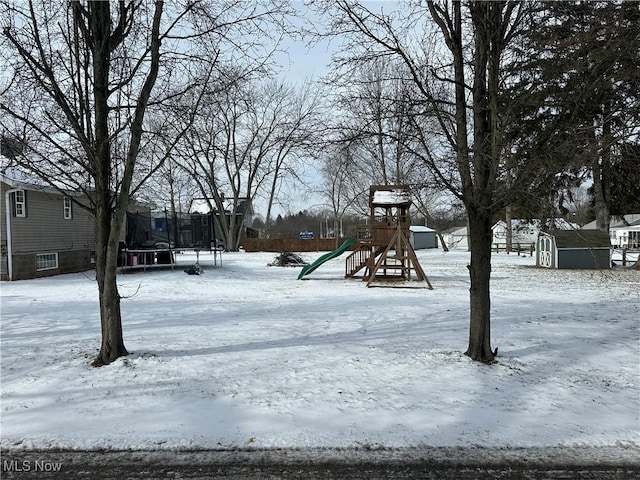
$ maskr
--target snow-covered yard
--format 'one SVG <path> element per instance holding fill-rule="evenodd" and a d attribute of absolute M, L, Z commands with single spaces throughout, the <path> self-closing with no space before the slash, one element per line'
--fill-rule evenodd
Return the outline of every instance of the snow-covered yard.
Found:
<path fill-rule="evenodd" d="M 492 345 L 499 347 L 498 363 L 492 366 L 477 364 L 463 355 L 468 335 L 468 252 L 423 250 L 417 254 L 435 290 L 408 288 L 368 288 L 358 279 L 344 279 L 344 255 L 325 264 L 304 280 L 297 280 L 298 268 L 267 267 L 275 253 L 224 253 L 222 266 L 200 255 L 205 274 L 188 277 L 181 268 L 124 274 L 119 277 L 126 345 L 131 354 L 104 368 L 88 366 L 101 342 L 96 287 L 92 272 L 1 284 L 1 448 L 131 449 L 411 446 L 570 447 L 640 448 L 640 272 L 631 270 L 591 271 L 558 271 L 535 268 L 533 258 L 502 254 L 493 256 L 492 291 Z M 193 262 L 193 257 L 180 257 L 185 266 Z M 320 254 L 303 254 L 309 262 Z"/>

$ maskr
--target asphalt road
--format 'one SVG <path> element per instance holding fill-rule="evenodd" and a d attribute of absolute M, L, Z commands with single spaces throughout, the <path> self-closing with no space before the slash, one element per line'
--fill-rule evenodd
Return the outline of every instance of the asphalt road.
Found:
<path fill-rule="evenodd" d="M 0 479 L 119 479 L 328 479 L 439 479 L 443 480 L 492 479 L 521 479 L 525 480 L 560 479 L 604 480 L 635 480 L 640 478 L 640 449 L 628 448 L 613 452 L 569 449 L 439 449 L 425 448 L 366 450 L 352 449 L 188 451 L 3 451 L 0 466 Z"/>

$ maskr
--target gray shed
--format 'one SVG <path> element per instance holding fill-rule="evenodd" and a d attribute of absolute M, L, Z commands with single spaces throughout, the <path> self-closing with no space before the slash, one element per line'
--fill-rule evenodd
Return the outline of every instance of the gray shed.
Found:
<path fill-rule="evenodd" d="M 540 232 L 537 242 L 536 253 L 536 264 L 543 267 L 561 269 L 570 269 L 611 268 L 611 246 L 608 233 L 598 230 L 558 230 L 546 232 Z"/>
<path fill-rule="evenodd" d="M 435 230 L 425 226 L 409 226 L 410 233 L 410 237 L 409 241 L 414 250 L 432 248 L 438 248 L 436 232 Z"/>

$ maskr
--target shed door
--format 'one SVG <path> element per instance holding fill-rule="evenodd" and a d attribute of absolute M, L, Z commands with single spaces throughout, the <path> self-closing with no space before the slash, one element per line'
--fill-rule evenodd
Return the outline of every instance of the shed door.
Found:
<path fill-rule="evenodd" d="M 550 268 L 552 267 L 552 239 L 547 236 L 541 238 L 540 245 L 540 266 Z"/>

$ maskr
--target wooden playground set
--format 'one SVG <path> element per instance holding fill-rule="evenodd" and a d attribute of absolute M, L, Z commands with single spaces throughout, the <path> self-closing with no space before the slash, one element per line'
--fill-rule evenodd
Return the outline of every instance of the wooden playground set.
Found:
<path fill-rule="evenodd" d="M 425 283 L 428 289 L 432 289 L 432 285 L 423 270 L 409 241 L 410 211 L 411 200 L 409 187 L 401 185 L 375 185 L 370 187 L 369 199 L 370 215 L 368 224 L 358 227 L 356 238 L 347 240 L 337 249 L 319 258 L 312 264 L 304 267 L 298 277 L 300 279 L 313 271 L 325 262 L 351 249 L 351 253 L 347 256 L 345 264 L 345 277 L 352 278 L 363 272 L 362 278 L 367 281 L 367 287 L 386 285 L 390 282 L 401 282 L 416 281 Z"/>

